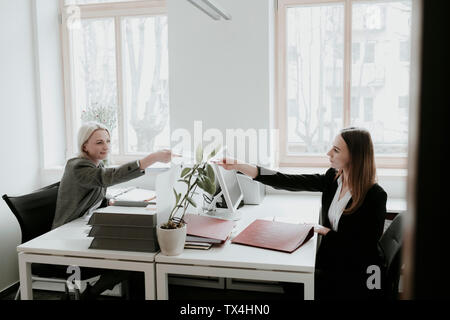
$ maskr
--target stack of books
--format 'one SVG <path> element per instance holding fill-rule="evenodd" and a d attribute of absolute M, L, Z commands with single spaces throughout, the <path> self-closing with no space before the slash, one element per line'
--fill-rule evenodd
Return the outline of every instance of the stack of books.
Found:
<path fill-rule="evenodd" d="M 187 235 L 185 244 L 185 248 L 200 249 L 209 249 L 214 244 L 222 244 L 228 239 L 235 225 L 234 221 L 227 220 L 211 217 L 200 215 L 190 214 L 186 214 L 183 219 L 187 224 Z"/>
<path fill-rule="evenodd" d="M 126 251 L 151 252 L 155 252 L 159 250 L 156 232 L 156 207 L 133 207 L 109 206 L 109 207 L 98 209 L 93 213 L 88 222 L 91 227 L 88 237 L 94 237 L 89 248 L 94 249 L 100 249 Z"/>

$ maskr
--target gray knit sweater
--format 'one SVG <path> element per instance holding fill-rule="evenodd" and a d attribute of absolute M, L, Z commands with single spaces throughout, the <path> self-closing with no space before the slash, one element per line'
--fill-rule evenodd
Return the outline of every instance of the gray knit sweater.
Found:
<path fill-rule="evenodd" d="M 97 167 L 92 161 L 79 157 L 68 160 L 59 188 L 55 213 L 52 228 L 56 228 L 77 218 L 83 215 L 97 203 L 105 198 L 107 187 L 133 179 L 145 174 L 140 168 L 137 161 L 131 162 L 116 168 L 105 168 L 101 161 Z"/>

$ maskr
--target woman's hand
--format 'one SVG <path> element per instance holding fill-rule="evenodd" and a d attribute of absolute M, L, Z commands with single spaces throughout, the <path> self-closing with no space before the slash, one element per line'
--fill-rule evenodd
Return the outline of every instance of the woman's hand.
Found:
<path fill-rule="evenodd" d="M 158 151 L 153 154 L 154 156 L 155 162 L 168 163 L 172 160 L 172 157 L 177 157 L 181 156 L 177 154 L 173 154 L 171 150 L 165 149 Z"/>
<path fill-rule="evenodd" d="M 257 167 L 249 164 L 243 163 L 239 163 L 236 159 L 230 158 L 223 158 L 223 159 L 216 162 L 217 164 L 227 170 L 234 170 L 239 171 L 252 178 L 253 179 L 258 175 L 258 171 Z"/>
<path fill-rule="evenodd" d="M 180 155 L 172 153 L 172 151 L 167 149 L 164 149 L 150 154 L 144 158 L 139 161 L 140 165 L 140 169 L 143 170 L 148 167 L 157 162 L 165 163 L 169 163 L 172 159 L 172 157 L 180 157 Z"/>
<path fill-rule="evenodd" d="M 328 228 L 320 225 L 315 225 L 314 227 L 314 231 L 319 234 L 325 236 L 331 229 Z"/>
<path fill-rule="evenodd" d="M 314 227 L 314 232 L 318 233 L 319 234 L 325 236 L 331 229 L 328 228 L 320 225 L 318 224 L 308 224 L 307 222 L 307 225 Z"/>
<path fill-rule="evenodd" d="M 222 160 L 218 160 L 216 163 L 220 166 L 227 170 L 238 170 L 238 163 L 236 159 L 230 158 L 223 158 Z"/>

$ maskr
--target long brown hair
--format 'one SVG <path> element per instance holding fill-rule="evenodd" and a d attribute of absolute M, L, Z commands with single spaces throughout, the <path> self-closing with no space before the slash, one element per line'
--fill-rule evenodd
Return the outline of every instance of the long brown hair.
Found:
<path fill-rule="evenodd" d="M 348 180 L 348 185 L 352 195 L 352 202 L 349 208 L 345 209 L 344 213 L 349 214 L 357 210 L 362 204 L 365 198 L 367 192 L 376 182 L 376 168 L 374 156 L 374 149 L 370 133 L 362 128 L 350 127 L 341 130 L 340 134 L 347 145 L 349 151 L 350 157 Z M 341 168 L 336 175 L 336 179 L 344 172 Z"/>

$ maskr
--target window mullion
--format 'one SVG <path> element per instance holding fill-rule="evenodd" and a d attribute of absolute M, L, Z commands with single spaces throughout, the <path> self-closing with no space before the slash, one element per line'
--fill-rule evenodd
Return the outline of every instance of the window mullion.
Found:
<path fill-rule="evenodd" d="M 116 73 L 117 81 L 116 79 L 117 87 L 117 102 L 118 124 L 119 146 L 119 155 L 125 155 L 125 122 L 124 118 L 125 116 L 124 103 L 123 88 L 123 84 L 122 45 L 122 34 L 121 17 L 116 15 L 115 20 L 115 30 L 116 52 Z"/>
<path fill-rule="evenodd" d="M 344 6 L 345 4 L 344 17 L 344 80 L 344 97 L 343 101 L 344 105 L 343 116 L 343 126 L 346 127 L 350 125 L 351 120 L 350 116 L 351 110 L 351 66 L 352 68 L 351 60 L 352 38 L 352 0 L 346 0 Z"/>

